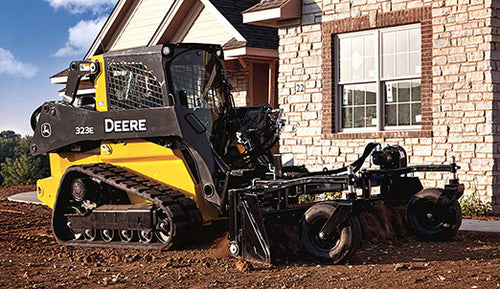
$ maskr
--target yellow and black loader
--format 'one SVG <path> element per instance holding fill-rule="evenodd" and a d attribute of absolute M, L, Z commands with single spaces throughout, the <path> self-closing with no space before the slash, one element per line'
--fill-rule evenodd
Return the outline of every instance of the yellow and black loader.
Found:
<path fill-rule="evenodd" d="M 278 141 L 284 122 L 281 118 L 281 110 L 273 110 L 268 105 L 235 107 L 230 91 L 231 86 L 225 74 L 223 52 L 220 46 L 200 44 L 167 44 L 150 47 L 125 50 L 97 56 L 88 61 L 71 62 L 66 89 L 67 99 L 43 103 L 32 115 L 31 123 L 35 132 L 31 146 L 32 154 L 50 154 L 51 176 L 37 181 L 38 198 L 53 209 L 52 225 L 55 237 L 59 243 L 68 245 L 157 249 L 179 245 L 196 236 L 200 228 L 222 218 L 228 219 L 229 251 L 232 255 L 270 263 L 274 258 L 268 236 L 267 223 L 282 219 L 300 227 L 300 240 L 304 251 L 319 260 L 337 263 L 349 258 L 360 246 L 363 231 L 357 217 L 369 203 L 380 199 L 408 203 L 408 224 L 418 237 L 429 240 L 444 240 L 455 235 L 461 222 L 461 213 L 457 200 L 464 191 L 456 176 L 457 166 L 454 160 L 449 164 L 408 166 L 406 152 L 398 145 L 383 147 L 375 143 L 368 144 L 361 158 L 346 167 L 310 173 L 304 166 L 283 166 L 279 155 L 272 155 L 272 148 Z M 412 173 L 420 171 L 446 171 L 453 174 L 444 189 L 425 189 Z M 341 192 L 344 197 L 332 201 L 314 202 L 304 196 Z M 96 95 L 78 95 L 81 80 L 93 82 Z M 364 162 L 370 156 L 379 169 L 361 169 Z M 376 186 L 380 194 L 371 194 Z"/>

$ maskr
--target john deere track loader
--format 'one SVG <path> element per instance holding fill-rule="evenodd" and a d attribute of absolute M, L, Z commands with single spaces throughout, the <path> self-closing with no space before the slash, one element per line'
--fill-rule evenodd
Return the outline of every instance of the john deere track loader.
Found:
<path fill-rule="evenodd" d="M 205 226 L 220 218 L 229 219 L 229 250 L 232 255 L 267 262 L 272 262 L 274 251 L 269 240 L 268 224 L 282 222 L 300 225 L 300 238 L 304 251 L 320 260 L 337 263 L 351 256 L 360 245 L 362 231 L 357 216 L 375 199 L 394 200 L 408 203 L 408 223 L 416 235 L 424 239 L 440 240 L 449 238 L 456 233 L 461 221 L 460 208 L 456 200 L 464 191 L 456 176 L 457 165 L 453 162 L 443 165 L 407 166 L 406 152 L 398 144 L 382 148 L 379 144 L 369 143 L 359 160 L 339 169 L 310 172 L 302 166 L 283 167 L 279 156 L 273 156 L 271 150 L 278 140 L 283 123 L 280 110 L 272 110 L 268 105 L 235 107 L 230 92 L 230 85 L 225 74 L 222 48 L 215 45 L 189 44 L 168 44 L 151 47 L 113 52 L 94 57 L 91 61 L 74 61 L 70 66 L 66 90 L 67 100 L 43 103 L 32 115 L 31 122 L 35 132 L 31 148 L 33 154 L 50 154 L 51 176 L 37 182 L 38 198 L 53 209 L 52 225 L 56 241 L 66 245 L 160 249 L 182 244 Z M 445 189 L 425 189 L 412 173 L 420 171 L 445 171 L 453 173 Z M 341 191 L 343 198 L 326 202 L 313 202 L 310 196 Z M 77 95 L 81 80 L 93 82 L 96 95 L 86 96 Z M 359 170 L 368 156 L 381 168 Z M 378 194 L 372 194 L 372 188 L 378 188 Z"/>

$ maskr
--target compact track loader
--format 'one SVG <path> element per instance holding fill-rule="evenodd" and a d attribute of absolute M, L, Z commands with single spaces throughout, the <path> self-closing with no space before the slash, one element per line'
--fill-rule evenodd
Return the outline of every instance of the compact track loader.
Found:
<path fill-rule="evenodd" d="M 461 222 L 461 212 L 457 200 L 464 191 L 456 176 L 457 166 L 454 160 L 449 164 L 408 166 L 406 151 L 398 145 L 383 147 L 373 142 L 367 145 L 362 156 L 350 165 L 338 169 L 310 172 L 303 166 L 283 166 L 279 156 L 273 156 L 272 149 L 278 140 L 283 124 L 280 110 L 273 110 L 268 105 L 235 107 L 224 68 L 223 52 L 220 46 L 197 44 L 168 44 L 151 47 L 113 52 L 94 57 L 91 61 L 74 61 L 70 66 L 66 90 L 67 100 L 43 103 L 32 115 L 31 123 L 35 132 L 31 147 L 32 154 L 50 154 L 51 176 L 37 181 L 38 198 L 53 209 L 52 224 L 55 237 L 59 243 L 67 245 L 159 249 L 179 245 L 196 236 L 201 227 L 225 217 L 229 226 L 229 250 L 231 255 L 269 263 L 275 259 L 268 226 L 278 223 L 300 225 L 299 239 L 305 252 L 318 260 L 337 263 L 351 256 L 360 246 L 362 230 L 357 216 L 376 199 L 408 203 L 408 224 L 418 237 L 429 240 L 445 240 L 455 235 Z M 453 174 L 444 189 L 424 189 L 412 172 L 439 171 Z M 78 95 L 81 80 L 91 82 L 95 88 L 95 95 Z M 329 201 L 312 201 L 315 195 L 342 193 L 342 198 Z M 369 156 L 378 169 L 360 169 Z"/>

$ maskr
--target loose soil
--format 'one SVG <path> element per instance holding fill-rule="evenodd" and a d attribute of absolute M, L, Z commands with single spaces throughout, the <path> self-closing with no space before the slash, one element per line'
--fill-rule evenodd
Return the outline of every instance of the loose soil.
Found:
<path fill-rule="evenodd" d="M 9 202 L 6 197 L 19 192 L 33 190 L 34 186 L 0 187 L 0 288 L 135 288 L 139 287 L 154 288 L 433 288 L 500 288 L 500 234 L 460 232 L 453 241 L 434 243 L 419 241 L 411 237 L 398 237 L 381 241 L 365 241 L 361 249 L 346 265 L 328 265 L 307 261 L 297 261 L 271 266 L 251 263 L 228 257 L 225 236 L 219 230 L 213 229 L 205 242 L 200 242 L 172 251 L 154 251 L 68 247 L 57 244 L 53 238 L 50 226 L 51 210 L 44 206 Z"/>

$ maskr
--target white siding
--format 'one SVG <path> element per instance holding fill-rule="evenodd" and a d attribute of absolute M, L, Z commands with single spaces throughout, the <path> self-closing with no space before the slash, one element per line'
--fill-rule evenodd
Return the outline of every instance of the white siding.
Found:
<path fill-rule="evenodd" d="M 146 46 L 170 8 L 172 6 L 173 0 L 142 0 L 136 8 L 121 31 L 120 35 L 117 38 L 111 49 L 112 50 L 116 50 Z"/>
<path fill-rule="evenodd" d="M 218 44 L 222 45 L 234 37 L 228 31 L 212 14 L 208 9 L 204 8 L 192 26 L 187 34 L 184 38 L 182 42 L 187 43 L 195 42 L 196 43 L 205 43 Z"/>

